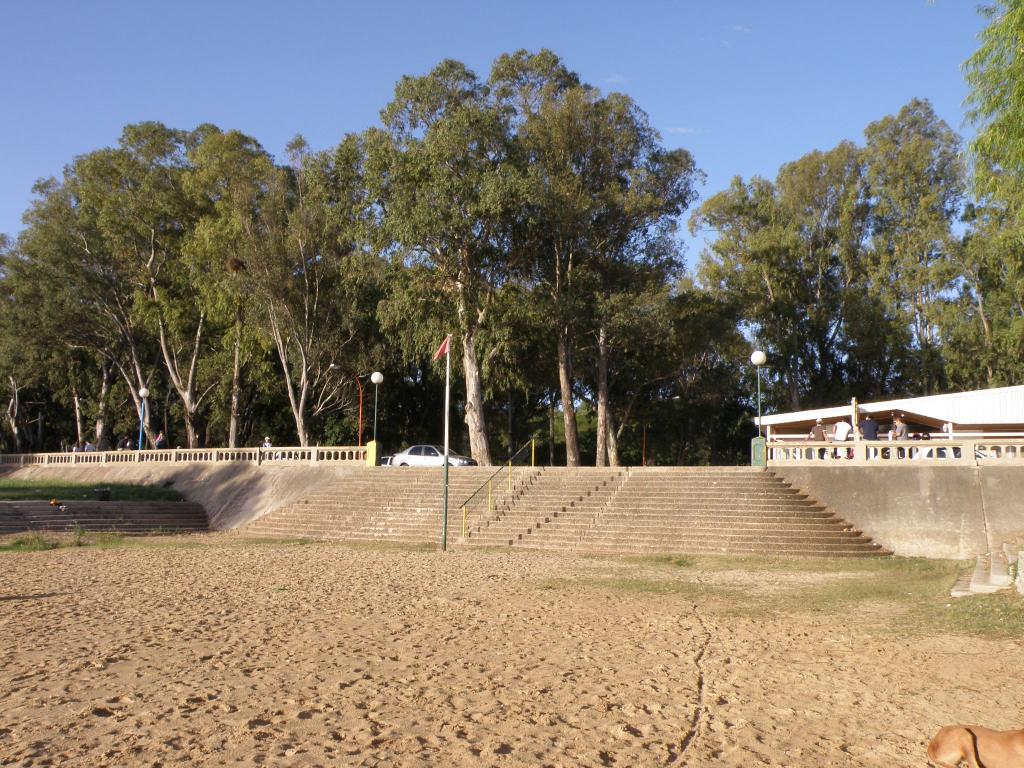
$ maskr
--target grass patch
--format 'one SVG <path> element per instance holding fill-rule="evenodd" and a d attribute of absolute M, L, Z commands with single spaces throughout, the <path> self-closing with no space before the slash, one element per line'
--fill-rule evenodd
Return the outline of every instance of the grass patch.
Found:
<path fill-rule="evenodd" d="M 0 552 L 26 552 L 43 551 L 55 549 L 59 546 L 58 542 L 46 539 L 38 531 L 18 536 L 5 543 L 0 544 Z"/>
<path fill-rule="evenodd" d="M 663 555 L 635 556 L 630 556 L 626 558 L 629 562 L 633 562 L 641 564 L 662 565 L 678 568 L 692 568 L 696 563 L 696 559 L 692 556 L 665 554 Z"/>
<path fill-rule="evenodd" d="M 180 501 L 184 498 L 179 492 L 170 487 L 139 485 L 98 483 L 94 484 L 53 482 L 41 482 L 37 480 L 24 480 L 0 479 L 0 501 L 20 501 L 57 499 L 61 501 L 88 500 L 96 500 L 95 488 L 110 488 L 112 501 Z"/>
<path fill-rule="evenodd" d="M 1019 638 L 1024 632 L 1024 597 L 1014 591 L 987 595 L 975 595 L 949 600 L 941 606 L 932 605 L 917 615 L 920 628 L 952 634 L 966 634 L 997 638 L 1010 637 Z"/>
<path fill-rule="evenodd" d="M 557 579 L 541 583 L 541 589 L 579 589 L 583 586 L 596 586 L 640 594 L 677 595 L 698 600 L 702 610 L 725 618 L 765 619 L 781 615 L 835 617 L 837 622 L 856 621 L 884 635 L 915 636 L 930 634 L 963 635 L 989 638 L 1020 637 L 1024 632 L 1024 597 L 1012 591 L 954 599 L 948 594 L 958 574 L 971 564 L 957 561 L 916 558 L 782 558 L 659 555 L 627 558 L 628 562 L 646 566 L 643 577 L 623 576 L 621 569 L 602 577 L 581 580 Z M 715 584 L 715 574 L 742 572 L 739 587 L 731 577 L 726 583 Z"/>
<path fill-rule="evenodd" d="M 671 595 L 689 598 L 715 598 L 729 600 L 742 596 L 738 589 L 709 585 L 697 581 L 681 580 L 663 580 L 647 578 L 635 578 L 609 575 L 605 578 L 597 577 L 574 579 L 554 578 L 540 581 L 537 586 L 543 590 L 555 590 L 574 591 L 583 588 L 605 589 L 614 591 L 638 594 Z"/>
<path fill-rule="evenodd" d="M 127 542 L 126 537 L 118 532 L 101 532 L 94 534 L 91 538 L 90 545 L 100 549 L 110 549 L 124 547 Z"/>

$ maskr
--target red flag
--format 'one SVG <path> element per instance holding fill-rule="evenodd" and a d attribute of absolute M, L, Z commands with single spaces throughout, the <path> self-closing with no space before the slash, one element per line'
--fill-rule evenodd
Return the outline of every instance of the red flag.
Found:
<path fill-rule="evenodd" d="M 436 361 L 441 357 L 449 352 L 449 347 L 451 336 L 450 333 L 445 339 L 433 356 L 431 361 Z"/>

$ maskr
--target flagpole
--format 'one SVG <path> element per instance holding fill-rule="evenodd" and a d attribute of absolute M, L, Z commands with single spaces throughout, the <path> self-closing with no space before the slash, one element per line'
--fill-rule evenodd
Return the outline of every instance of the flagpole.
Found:
<path fill-rule="evenodd" d="M 447 538 L 448 498 L 449 485 L 448 481 L 449 465 L 449 426 L 450 380 L 450 335 L 446 341 L 446 349 L 445 353 L 446 365 L 445 394 L 444 421 L 444 453 L 443 476 L 443 509 L 442 532 L 442 550 L 446 552 Z"/>

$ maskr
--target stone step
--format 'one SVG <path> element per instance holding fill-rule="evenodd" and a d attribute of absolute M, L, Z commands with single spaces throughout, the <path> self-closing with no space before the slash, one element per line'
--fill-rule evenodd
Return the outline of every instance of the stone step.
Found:
<path fill-rule="evenodd" d="M 972 594 L 971 587 L 971 583 L 973 572 L 973 568 L 964 571 L 959 575 L 950 592 L 950 596 L 956 598 L 968 596 Z"/>
<path fill-rule="evenodd" d="M 977 556 L 976 564 L 970 579 L 970 592 L 977 594 L 990 594 L 1000 591 L 1003 587 L 991 583 L 990 578 L 990 556 L 987 554 Z"/>
<path fill-rule="evenodd" d="M 658 507 L 644 507 L 622 506 L 617 502 L 613 502 L 606 507 L 606 514 L 626 516 L 643 515 L 678 515 L 694 513 L 749 514 L 756 512 L 772 513 L 772 512 L 802 515 L 826 513 L 832 515 L 826 508 L 820 505 L 795 506 L 791 505 L 767 505 L 757 504 L 743 505 L 726 502 L 719 504 L 689 505 L 666 505 Z"/>
<path fill-rule="evenodd" d="M 1001 548 L 990 553 L 989 572 L 989 583 L 993 586 L 1004 588 L 1012 585 L 1012 579 L 1009 573 L 1009 566 L 1008 559 L 1005 552 Z"/>
<path fill-rule="evenodd" d="M 768 547 L 737 544 L 726 547 L 711 545 L 701 545 L 689 543 L 684 546 L 675 546 L 674 542 L 667 545 L 657 545 L 637 546 L 625 544 L 620 547 L 595 547 L 584 543 L 576 551 L 598 553 L 664 553 L 719 554 L 776 556 L 812 556 L 835 557 L 887 556 L 892 554 L 883 548 L 869 549 L 862 547 L 837 547 L 793 546 L 783 545 Z"/>

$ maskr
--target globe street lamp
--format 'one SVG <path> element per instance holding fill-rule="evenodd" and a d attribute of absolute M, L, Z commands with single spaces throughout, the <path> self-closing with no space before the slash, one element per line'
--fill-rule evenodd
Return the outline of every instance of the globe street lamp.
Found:
<path fill-rule="evenodd" d="M 766 354 L 760 350 L 756 350 L 751 354 L 750 361 L 757 369 L 757 379 L 758 435 L 751 442 L 751 465 L 757 467 L 766 467 L 767 460 L 766 441 L 762 434 L 761 421 L 762 417 L 761 386 L 761 367 L 766 363 Z"/>
<path fill-rule="evenodd" d="M 374 443 L 376 443 L 377 437 L 377 413 L 378 405 L 379 385 L 383 382 L 384 378 L 382 373 L 378 371 L 374 371 L 369 378 L 374 385 L 375 389 L 374 416 L 373 439 Z"/>
<path fill-rule="evenodd" d="M 750 357 L 751 363 L 755 365 L 757 372 L 757 392 L 758 414 L 758 433 L 760 437 L 762 433 L 761 422 L 762 411 L 761 406 L 761 368 L 766 362 L 766 356 L 764 352 L 759 350 L 755 350 Z"/>
<path fill-rule="evenodd" d="M 146 400 L 150 393 L 147 387 L 143 387 L 139 389 L 138 394 L 141 399 L 140 412 L 140 421 L 139 434 L 137 446 L 137 450 L 142 450 L 143 443 L 144 425 L 146 409 Z"/>

